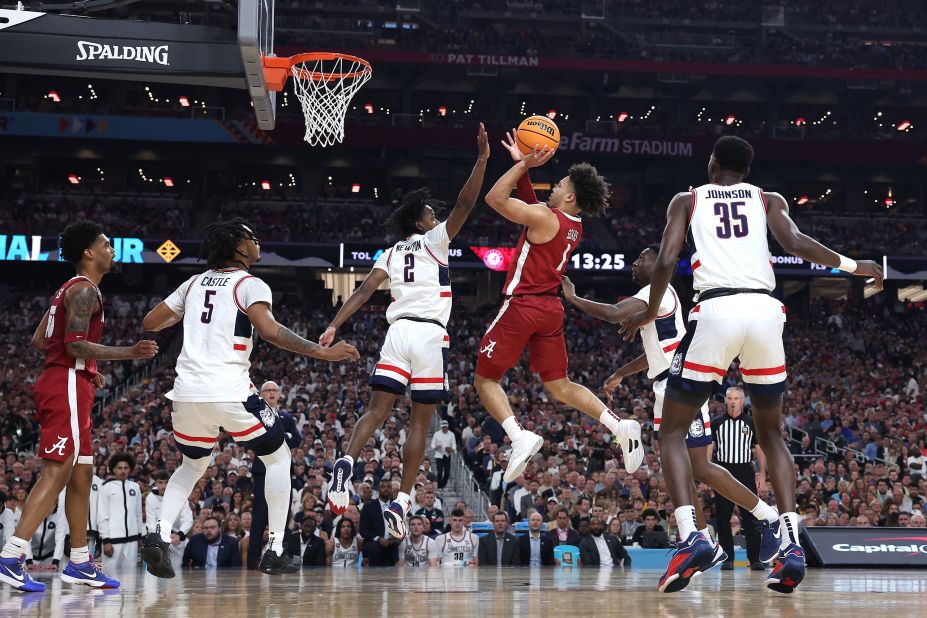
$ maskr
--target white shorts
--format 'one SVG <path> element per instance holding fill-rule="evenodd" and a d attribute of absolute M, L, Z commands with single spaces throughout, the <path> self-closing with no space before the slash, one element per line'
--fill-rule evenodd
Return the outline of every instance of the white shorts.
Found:
<path fill-rule="evenodd" d="M 694 448 L 705 447 L 712 443 L 708 403 L 706 401 L 690 425 L 686 438 L 687 448 Z M 658 438 L 662 417 L 663 408 L 667 379 L 654 381 L 652 386 L 654 394 L 654 438 Z"/>
<path fill-rule="evenodd" d="M 245 402 L 173 402 L 172 420 L 174 437 L 179 449 L 185 455 L 195 459 L 209 455 L 213 447 L 219 438 L 220 428 L 230 435 L 236 442 L 245 443 L 254 450 L 256 454 L 268 454 L 279 448 L 278 438 L 283 439 L 283 430 L 275 412 L 257 395 L 253 395 Z"/>
<path fill-rule="evenodd" d="M 449 337 L 446 330 L 437 324 L 398 318 L 389 328 L 380 356 L 370 380 L 373 388 L 403 396 L 406 392 L 406 386 L 410 387 L 412 400 L 421 403 L 435 403 L 449 399 L 447 369 L 449 347 Z"/>
<path fill-rule="evenodd" d="M 686 334 L 676 351 L 669 370 L 668 386 L 692 392 L 711 393 L 726 375 L 730 365 L 735 358 L 739 358 L 741 375 L 752 394 L 776 395 L 784 392 L 786 375 L 785 358 L 782 337 L 785 320 L 785 308 L 779 300 L 764 294 L 739 294 L 706 300 L 697 304 L 690 313 Z"/>

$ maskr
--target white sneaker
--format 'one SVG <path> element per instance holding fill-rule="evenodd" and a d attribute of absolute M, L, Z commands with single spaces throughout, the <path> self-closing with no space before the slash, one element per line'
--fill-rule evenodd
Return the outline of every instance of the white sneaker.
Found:
<path fill-rule="evenodd" d="M 513 441 L 508 466 L 504 473 L 503 478 L 504 482 L 511 482 L 518 478 L 524 470 L 528 462 L 540 449 L 543 444 L 543 440 L 541 436 L 527 430 L 523 430 L 518 440 Z M 638 439 L 640 436 L 640 428 L 638 425 Z"/>
<path fill-rule="evenodd" d="M 626 419 L 622 419 L 620 424 L 624 430 L 624 438 L 619 439 L 619 441 L 623 455 L 624 465 L 625 470 L 629 473 L 633 473 L 638 470 L 642 463 L 644 458 L 644 451 L 641 439 L 641 426 L 636 420 Z"/>

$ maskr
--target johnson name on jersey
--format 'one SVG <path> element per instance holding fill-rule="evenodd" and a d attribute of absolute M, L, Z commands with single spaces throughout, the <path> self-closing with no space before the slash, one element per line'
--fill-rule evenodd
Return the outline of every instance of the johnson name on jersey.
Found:
<path fill-rule="evenodd" d="M 446 222 L 442 222 L 425 234 L 414 234 L 407 239 L 399 242 L 382 253 L 372 267 L 388 272 L 392 301 L 386 312 L 387 321 L 391 324 L 400 317 L 414 317 L 437 321 L 446 326 L 451 312 L 452 299 L 448 260 L 450 240 L 446 228 Z"/>

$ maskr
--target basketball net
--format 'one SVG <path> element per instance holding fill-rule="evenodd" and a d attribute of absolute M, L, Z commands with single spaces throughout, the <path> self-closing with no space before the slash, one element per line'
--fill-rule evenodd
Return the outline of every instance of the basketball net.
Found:
<path fill-rule="evenodd" d="M 358 59 L 336 55 L 334 57 L 314 58 L 294 63 L 291 69 L 295 93 L 300 102 L 305 118 L 306 131 L 304 139 L 309 145 L 326 147 L 342 142 L 344 137 L 344 121 L 347 108 L 356 92 L 370 79 L 372 71 L 370 65 Z"/>

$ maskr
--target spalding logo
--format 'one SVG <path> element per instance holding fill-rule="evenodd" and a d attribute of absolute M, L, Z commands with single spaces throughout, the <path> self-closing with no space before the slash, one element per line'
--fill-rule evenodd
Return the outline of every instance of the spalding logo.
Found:
<path fill-rule="evenodd" d="M 539 129 L 547 133 L 553 137 L 554 135 L 554 128 L 550 124 L 539 121 L 530 121 L 527 123 L 527 127 Z"/>
<path fill-rule="evenodd" d="M 156 64 L 165 66 L 169 65 L 168 57 L 169 45 L 149 46 L 120 46 L 81 40 L 77 42 L 78 50 L 77 61 L 109 60 L 122 60 Z"/>

